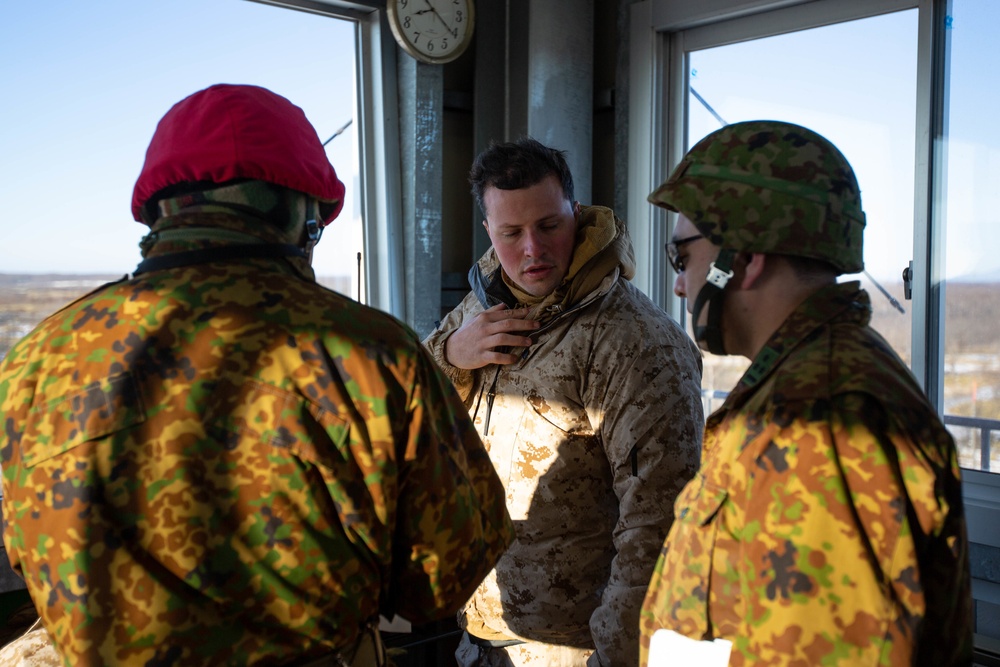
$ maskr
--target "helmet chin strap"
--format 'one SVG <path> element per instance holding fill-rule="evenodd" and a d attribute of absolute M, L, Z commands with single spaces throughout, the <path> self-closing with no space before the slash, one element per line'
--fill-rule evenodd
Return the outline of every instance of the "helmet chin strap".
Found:
<path fill-rule="evenodd" d="M 709 352 L 718 355 L 726 354 L 723 343 L 721 327 L 722 311 L 722 303 L 724 299 L 724 289 L 733 274 L 732 266 L 735 255 L 733 250 L 723 248 L 716 259 L 710 266 L 705 283 L 699 292 L 693 310 L 694 328 L 695 338 L 700 343 L 704 341 Z M 705 326 L 699 326 L 701 310 L 708 304 L 708 312 Z"/>

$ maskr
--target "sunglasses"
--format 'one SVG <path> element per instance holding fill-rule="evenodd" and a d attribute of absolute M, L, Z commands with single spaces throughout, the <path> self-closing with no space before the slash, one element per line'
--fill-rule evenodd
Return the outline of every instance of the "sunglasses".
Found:
<path fill-rule="evenodd" d="M 699 234 L 681 239 L 668 242 L 665 247 L 668 259 L 671 266 L 678 275 L 685 271 L 684 261 L 679 256 L 679 248 L 683 245 L 705 237 Z"/>

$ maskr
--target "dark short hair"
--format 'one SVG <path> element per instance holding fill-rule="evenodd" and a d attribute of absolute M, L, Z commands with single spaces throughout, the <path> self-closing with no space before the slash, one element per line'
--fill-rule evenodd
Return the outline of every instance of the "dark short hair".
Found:
<path fill-rule="evenodd" d="M 486 189 L 491 186 L 501 190 L 515 190 L 535 185 L 553 173 L 559 180 L 566 199 L 572 203 L 574 191 L 572 175 L 565 158 L 565 152 L 548 147 L 529 137 L 523 137 L 514 142 L 499 143 L 494 142 L 476 158 L 470 171 L 469 180 L 477 205 L 486 213 L 483 198 Z"/>

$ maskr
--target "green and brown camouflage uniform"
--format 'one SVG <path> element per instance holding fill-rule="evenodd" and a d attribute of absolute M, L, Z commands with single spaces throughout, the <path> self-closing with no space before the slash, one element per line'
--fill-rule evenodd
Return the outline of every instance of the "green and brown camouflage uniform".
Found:
<path fill-rule="evenodd" d="M 317 285 L 306 259 L 235 259 L 146 273 L 104 286 L 50 317 L 11 350 L 0 369 L 0 433 L 7 549 L 67 665 L 141 664 L 178 665 L 282 663 L 352 646 L 365 624 L 396 612 L 417 623 L 449 616 L 467 599 L 513 537 L 499 480 L 459 398 L 406 325 Z M 277 244 L 281 239 L 258 220 L 206 202 L 155 224 L 151 257 L 230 244 Z"/>
<path fill-rule="evenodd" d="M 780 324 L 721 408 L 707 422 L 700 472 L 677 499 L 675 521 L 655 569 L 641 614 L 641 666 L 646 667 L 651 636 L 662 627 L 697 640 L 721 638 L 733 641 L 730 665 L 810 666 L 815 665 L 970 665 L 972 624 L 968 546 L 955 444 L 907 368 L 877 332 L 870 328 L 871 304 L 858 282 L 828 285 L 815 291 Z M 721 247 L 715 266 L 727 252 L 788 255 L 826 263 L 826 274 L 862 271 L 864 215 L 857 181 L 849 162 L 833 144 L 810 129 L 787 122 L 763 120 L 729 125 L 703 138 L 648 200 L 685 215 L 711 243 Z"/>
<path fill-rule="evenodd" d="M 857 282 L 835 285 L 813 295 L 793 313 L 767 343 L 725 403 L 707 422 L 701 469 L 676 502 L 676 520 L 655 569 L 641 614 L 642 666 L 647 664 L 650 637 L 664 627 L 695 639 L 724 638 L 734 642 L 730 665 L 958 665 L 971 663 L 971 594 L 960 480 L 954 443 L 903 363 L 869 324 L 869 299 Z"/>

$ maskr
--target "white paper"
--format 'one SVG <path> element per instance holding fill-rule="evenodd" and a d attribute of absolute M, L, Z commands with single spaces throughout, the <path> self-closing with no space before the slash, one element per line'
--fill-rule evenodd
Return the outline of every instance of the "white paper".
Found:
<path fill-rule="evenodd" d="M 728 667 L 732 643 L 727 640 L 717 638 L 711 641 L 695 640 L 670 630 L 661 628 L 655 632 L 651 638 L 648 660 L 648 667 Z"/>

